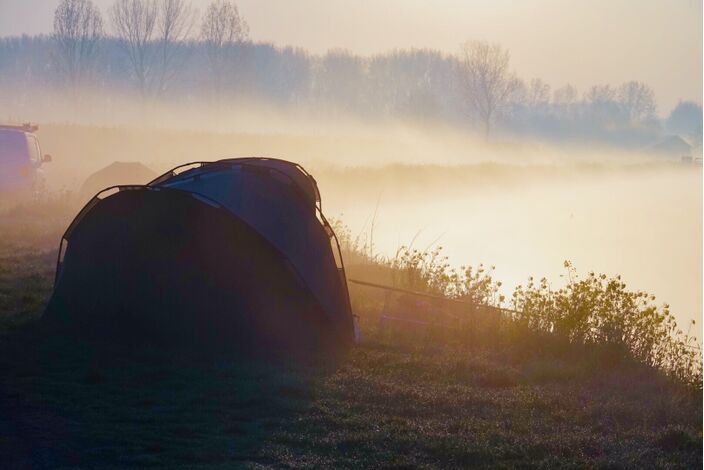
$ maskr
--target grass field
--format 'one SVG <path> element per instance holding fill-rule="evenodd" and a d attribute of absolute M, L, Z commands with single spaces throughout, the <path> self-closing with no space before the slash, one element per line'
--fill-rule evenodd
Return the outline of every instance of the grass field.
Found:
<path fill-rule="evenodd" d="M 363 302 L 364 292 L 358 288 L 352 291 L 366 339 L 337 364 L 293 365 L 282 361 L 265 364 L 211 358 L 177 359 L 156 351 L 100 350 L 38 335 L 33 326 L 51 292 L 57 243 L 73 211 L 60 204 L 48 207 L 11 209 L 0 215 L 0 459 L 4 468 L 93 467 L 356 468 L 568 467 L 626 468 L 631 467 L 697 468 L 702 466 L 702 394 L 668 379 L 655 370 L 627 361 L 613 361 L 607 356 L 550 347 L 550 343 L 537 341 L 516 349 L 446 342 L 424 333 L 394 334 L 379 328 L 379 312 L 375 302 Z"/>

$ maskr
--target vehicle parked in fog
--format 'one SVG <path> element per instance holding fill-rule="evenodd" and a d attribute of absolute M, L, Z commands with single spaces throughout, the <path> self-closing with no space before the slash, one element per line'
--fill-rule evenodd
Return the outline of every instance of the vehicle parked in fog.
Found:
<path fill-rule="evenodd" d="M 0 194 L 22 196 L 29 196 L 36 195 L 45 185 L 43 172 L 41 168 L 43 164 L 51 161 L 51 155 L 42 155 L 39 141 L 35 134 L 38 130 L 38 125 L 24 124 L 22 125 L 0 125 Z"/>

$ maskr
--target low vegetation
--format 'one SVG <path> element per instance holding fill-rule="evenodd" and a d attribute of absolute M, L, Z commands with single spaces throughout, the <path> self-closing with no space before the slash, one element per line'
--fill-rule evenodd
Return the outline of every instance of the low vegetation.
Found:
<path fill-rule="evenodd" d="M 666 307 L 655 307 L 652 298 L 626 290 L 622 281 L 591 274 L 581 280 L 568 265 L 567 287 L 553 291 L 546 282 L 530 282 L 505 299 L 489 268 L 452 270 L 439 249 L 428 254 L 404 248 L 390 261 L 370 254 L 372 243 L 356 240 L 340 227 L 349 275 L 446 298 L 419 301 L 405 294 L 390 295 L 368 287 L 351 285 L 354 306 L 365 338 L 339 364 L 245 364 L 223 359 L 177 359 L 156 351 L 96 351 L 60 338 L 39 338 L 32 329 L 51 291 L 57 242 L 72 212 L 58 203 L 0 215 L 0 416 L 0 459 L 13 467 L 44 467 L 157 466 L 275 468 L 447 468 L 478 467 L 700 467 L 702 463 L 701 365 L 685 337 L 678 335 Z M 386 321 L 402 308 L 424 320 L 410 326 Z M 469 308 L 463 300 L 514 310 Z M 434 311 L 431 322 L 425 311 Z"/>
<path fill-rule="evenodd" d="M 463 266 L 458 270 L 450 266 L 440 247 L 423 251 L 404 246 L 390 260 L 373 254 L 373 244 L 360 236 L 353 238 L 350 230 L 339 220 L 334 220 L 335 225 L 352 274 L 366 275 L 365 270 L 385 273 L 380 279 L 390 285 L 480 306 L 490 307 L 501 314 L 503 321 L 487 334 L 496 336 L 494 343 L 502 348 L 512 348 L 530 338 L 562 344 L 564 348 L 572 348 L 586 354 L 607 352 L 614 361 L 634 361 L 662 372 L 675 380 L 701 392 L 702 386 L 702 364 L 701 347 L 693 336 L 679 328 L 667 304 L 657 305 L 655 297 L 644 292 L 629 290 L 620 276 L 610 277 L 592 272 L 582 279 L 572 264 L 565 260 L 566 282 L 564 287 L 555 290 L 546 278 L 539 279 L 529 278 L 527 284 L 517 286 L 509 299 L 500 293 L 502 284 L 491 277 L 494 268 Z M 468 319 L 486 313 L 467 306 Z M 463 331 L 462 324 L 456 330 Z"/>

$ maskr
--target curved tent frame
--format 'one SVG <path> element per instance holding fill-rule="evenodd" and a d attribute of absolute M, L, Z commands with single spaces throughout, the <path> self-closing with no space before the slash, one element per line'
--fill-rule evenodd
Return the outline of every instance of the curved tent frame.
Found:
<path fill-rule="evenodd" d="M 264 167 L 271 171 L 275 171 L 285 176 L 302 191 L 306 193 L 306 188 L 304 188 L 300 179 L 295 177 L 290 173 L 282 170 L 282 166 L 297 170 L 310 186 L 312 190 L 314 203 L 322 217 L 322 206 L 320 194 L 316 180 L 299 164 L 282 159 L 267 157 L 243 157 L 241 158 L 231 158 L 223 159 L 212 162 L 202 161 L 198 161 L 182 164 L 172 169 L 156 178 L 147 184 L 149 186 L 158 186 L 177 177 L 186 177 L 192 173 L 214 171 L 225 166 L 235 166 Z"/>
<path fill-rule="evenodd" d="M 306 203 L 312 202 L 315 215 L 325 231 L 333 248 L 333 256 L 338 269 L 348 316 L 353 317 L 350 298 L 346 278 L 346 274 L 339 241 L 334 231 L 322 212 L 322 203 L 317 183 L 313 176 L 299 164 L 281 159 L 269 157 L 242 157 L 221 159 L 213 162 L 197 161 L 182 164 L 166 172 L 147 184 L 151 187 L 157 187 L 177 181 L 199 178 L 209 173 L 237 167 L 255 170 L 264 169 L 290 181 L 293 187 Z"/>
<path fill-rule="evenodd" d="M 313 211 L 329 240 L 338 272 L 340 285 L 346 312 L 341 312 L 353 322 L 353 317 L 344 264 L 338 239 L 331 226 L 323 214 L 319 191 L 315 179 L 298 164 L 279 159 L 250 157 L 219 160 L 214 162 L 193 162 L 178 166 L 158 177 L 146 185 L 124 185 L 108 187 L 98 193 L 82 208 L 66 230 L 62 237 L 57 258 L 56 274 L 54 282 L 56 286 L 61 275 L 63 260 L 70 242 L 72 232 L 85 216 L 101 201 L 119 192 L 133 190 L 164 191 L 176 191 L 188 194 L 202 202 L 216 208 L 226 211 L 232 216 L 237 218 L 258 233 L 257 229 L 225 205 L 206 195 L 194 191 L 168 187 L 162 185 L 176 180 L 198 178 L 202 175 L 227 168 L 239 167 L 251 169 L 255 171 L 263 169 L 287 179 L 306 203 L 313 203 Z M 305 278 L 293 263 L 288 263 L 300 282 L 316 297 L 315 291 L 309 286 Z M 282 258 L 287 259 L 287 255 L 269 241 L 268 243 Z"/>

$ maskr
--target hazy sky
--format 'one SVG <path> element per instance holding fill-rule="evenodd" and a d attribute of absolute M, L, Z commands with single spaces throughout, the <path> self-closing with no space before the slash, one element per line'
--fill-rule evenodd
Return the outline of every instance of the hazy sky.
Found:
<path fill-rule="evenodd" d="M 540 77 L 557 87 L 569 82 L 582 90 L 595 83 L 617 83 L 632 79 L 644 80 L 655 89 L 660 105 L 660 114 L 666 114 L 681 98 L 702 102 L 702 0 L 379 0 L 239 0 L 240 11 L 249 23 L 252 39 L 302 47 L 317 53 L 340 47 L 367 55 L 395 48 L 428 47 L 456 54 L 460 43 L 468 39 L 483 39 L 503 44 L 511 50 L 514 69 L 524 78 Z M 0 36 L 51 32 L 53 11 L 59 0 L 0 0 Z M 210 0 L 192 0 L 202 12 Z M 94 0 L 105 11 L 113 0 Z"/>

